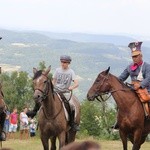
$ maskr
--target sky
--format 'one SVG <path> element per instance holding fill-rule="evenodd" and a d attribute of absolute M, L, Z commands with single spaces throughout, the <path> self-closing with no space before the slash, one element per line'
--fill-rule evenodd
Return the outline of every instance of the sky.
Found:
<path fill-rule="evenodd" d="M 8 29 L 27 30 L 39 30 L 55 32 L 79 32 L 83 33 L 106 34 L 129 34 L 145 36 L 150 36 L 150 16 L 149 18 L 150 12 L 150 0 L 0 0 L 0 28 Z"/>

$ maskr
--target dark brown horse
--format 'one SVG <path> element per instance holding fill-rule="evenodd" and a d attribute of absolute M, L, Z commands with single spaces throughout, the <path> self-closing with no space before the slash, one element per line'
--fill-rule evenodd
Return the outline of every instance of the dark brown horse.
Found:
<path fill-rule="evenodd" d="M 6 105 L 3 98 L 4 96 L 2 90 L 2 86 L 0 83 L 0 141 L 4 140 L 6 137 L 4 137 L 5 135 L 3 131 L 4 123 L 6 116 Z"/>
<path fill-rule="evenodd" d="M 118 78 L 113 75 L 109 73 L 109 67 L 107 70 L 100 73 L 96 79 L 92 86 L 88 92 L 87 97 L 89 101 L 93 100 L 99 96 L 103 94 L 111 93 L 111 94 L 116 102 L 118 109 L 118 116 L 117 120 L 119 125 L 119 131 L 120 135 L 123 145 L 123 150 L 127 150 L 127 139 L 128 137 L 133 144 L 133 146 L 132 150 L 139 150 L 141 145 L 141 144 L 145 142 L 145 139 L 150 131 L 150 121 L 144 119 L 144 111 L 141 103 L 138 97 L 135 92 L 128 87 L 122 82 L 118 80 Z"/>
<path fill-rule="evenodd" d="M 41 106 L 42 105 L 39 112 L 39 121 L 40 135 L 44 150 L 49 150 L 49 138 L 51 141 L 51 150 L 56 150 L 56 139 L 58 136 L 59 144 L 59 149 L 66 144 L 67 144 L 74 141 L 75 139 L 76 132 L 71 129 L 70 128 L 66 119 L 65 114 L 62 103 L 59 99 L 58 95 L 57 94 L 53 92 L 53 86 L 51 81 L 48 77 L 48 73 L 50 72 L 50 66 L 46 71 L 42 72 L 43 71 L 39 71 L 35 68 L 33 69 L 34 75 L 33 81 L 35 93 L 34 91 L 34 98 L 37 103 L 40 102 L 41 102 Z M 77 112 L 76 121 L 79 126 L 80 118 L 80 105 L 76 97 L 73 96 L 73 100 L 74 100 L 77 107 Z"/>

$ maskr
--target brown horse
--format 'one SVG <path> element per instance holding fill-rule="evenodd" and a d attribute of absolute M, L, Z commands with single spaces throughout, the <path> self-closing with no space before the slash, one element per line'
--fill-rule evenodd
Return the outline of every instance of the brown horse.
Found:
<path fill-rule="evenodd" d="M 35 93 L 34 91 L 34 98 L 37 103 L 41 102 L 41 107 L 39 113 L 39 121 L 40 135 L 44 150 L 49 150 L 49 138 L 51 141 L 51 150 L 56 150 L 56 139 L 58 136 L 59 142 L 59 149 L 66 144 L 67 144 L 74 141 L 75 139 L 76 132 L 71 129 L 70 128 L 66 119 L 65 114 L 63 107 L 63 105 L 58 96 L 53 90 L 53 86 L 51 81 L 48 77 L 48 73 L 50 72 L 50 66 L 46 71 L 42 72 L 41 70 L 39 71 L 35 68 L 33 68 L 34 76 L 33 81 Z M 79 126 L 80 118 L 80 105 L 76 97 L 73 96 L 73 100 L 74 100 L 77 107 L 77 112 L 76 121 Z"/>
<path fill-rule="evenodd" d="M 138 97 L 134 91 L 132 90 L 122 82 L 118 80 L 118 78 L 113 75 L 109 73 L 110 67 L 105 71 L 101 72 L 96 79 L 92 86 L 88 92 L 87 97 L 89 101 L 93 100 L 97 98 L 103 94 L 111 93 L 111 94 L 116 102 L 117 105 L 119 110 L 118 111 L 118 115 L 117 120 L 119 127 L 119 131 L 120 135 L 123 145 L 123 150 L 127 150 L 127 139 L 128 137 L 133 144 L 133 146 L 132 150 L 139 150 L 142 143 L 144 143 L 147 136 L 150 131 L 150 121 L 143 119 L 145 118 L 144 113 L 144 111 L 141 103 Z"/>
<path fill-rule="evenodd" d="M 6 137 L 4 137 L 5 135 L 3 131 L 4 123 L 6 116 L 6 105 L 3 98 L 4 96 L 2 90 L 2 86 L 0 83 L 0 141 L 4 140 Z"/>

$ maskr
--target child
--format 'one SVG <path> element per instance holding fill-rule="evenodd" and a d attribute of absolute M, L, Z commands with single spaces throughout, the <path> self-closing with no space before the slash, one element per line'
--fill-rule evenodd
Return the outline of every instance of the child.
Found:
<path fill-rule="evenodd" d="M 36 129 L 36 125 L 35 120 L 31 119 L 33 120 L 30 120 L 31 124 L 30 125 L 30 137 L 34 137 L 36 134 L 35 135 Z"/>
<path fill-rule="evenodd" d="M 9 133 L 9 138 L 13 138 L 14 140 L 14 136 L 16 132 L 17 128 L 18 119 L 17 108 L 14 108 L 12 113 L 11 113 L 9 118 L 10 120 Z"/>

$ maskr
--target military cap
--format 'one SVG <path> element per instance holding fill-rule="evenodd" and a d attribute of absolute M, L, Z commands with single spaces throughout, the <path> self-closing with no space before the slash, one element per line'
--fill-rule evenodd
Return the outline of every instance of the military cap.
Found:
<path fill-rule="evenodd" d="M 62 61 L 70 63 L 72 59 L 71 58 L 71 57 L 66 55 L 62 55 L 61 57 L 60 55 L 60 61 Z"/>
<path fill-rule="evenodd" d="M 141 46 L 143 42 L 131 42 L 133 43 L 129 43 L 128 47 L 132 50 L 131 51 L 132 56 L 135 56 L 141 54 Z"/>

